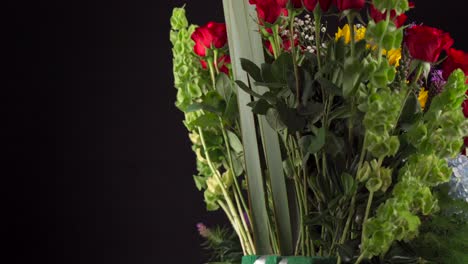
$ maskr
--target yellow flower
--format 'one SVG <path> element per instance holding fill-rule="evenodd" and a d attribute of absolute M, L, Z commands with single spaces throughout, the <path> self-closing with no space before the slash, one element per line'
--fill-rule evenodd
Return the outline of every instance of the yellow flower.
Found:
<path fill-rule="evenodd" d="M 336 41 L 340 39 L 340 38 L 344 38 L 344 42 L 347 44 L 349 44 L 351 40 L 351 35 L 350 28 L 349 24 L 347 24 L 342 27 L 344 28 L 338 28 L 338 32 L 335 35 L 335 39 Z M 359 28 L 355 26 L 354 27 L 355 37 L 355 41 L 357 42 L 365 38 L 366 30 L 366 28 L 365 27 L 361 27 Z"/>
<path fill-rule="evenodd" d="M 396 67 L 398 67 L 402 56 L 401 52 L 401 48 L 397 49 L 391 49 L 388 53 L 388 55 L 386 50 L 383 50 L 382 54 L 385 55 L 390 65 L 392 65 Z"/>
<path fill-rule="evenodd" d="M 401 59 L 401 48 L 397 49 L 393 49 L 388 52 L 385 50 L 382 51 L 382 54 L 386 56 L 389 63 L 391 65 L 398 67 Z M 344 43 L 349 44 L 351 40 L 351 36 L 350 27 L 348 23 L 341 28 L 338 28 L 338 31 L 335 35 L 335 39 L 337 42 L 340 38 L 344 38 Z M 366 28 L 364 27 L 359 27 L 354 26 L 355 36 L 355 41 L 357 42 L 361 40 L 365 39 L 366 32 Z M 367 48 L 372 48 L 374 51 L 377 47 L 376 46 L 372 46 L 368 44 L 367 43 Z"/>
<path fill-rule="evenodd" d="M 420 92 L 418 98 L 419 101 L 422 109 L 424 110 L 426 106 L 426 104 L 428 100 L 429 91 L 427 90 L 423 87 Z"/>

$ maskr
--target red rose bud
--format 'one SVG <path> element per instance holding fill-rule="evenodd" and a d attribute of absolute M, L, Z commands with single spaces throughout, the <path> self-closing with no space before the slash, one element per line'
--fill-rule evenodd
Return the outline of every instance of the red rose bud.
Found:
<path fill-rule="evenodd" d="M 334 2 L 337 7 L 340 11 L 343 11 L 351 9 L 359 9 L 363 8 L 365 4 L 365 0 L 334 0 Z"/>
<path fill-rule="evenodd" d="M 317 4 L 318 3 L 319 3 L 322 10 L 324 12 L 328 11 L 333 1 L 334 0 L 304 0 L 304 5 L 307 10 L 313 12 Z"/>
<path fill-rule="evenodd" d="M 398 16 L 396 16 L 396 12 L 395 10 L 391 10 L 390 14 L 390 18 L 395 24 L 395 25 L 399 28 L 404 25 L 405 21 L 406 23 L 407 18 L 406 14 L 402 14 Z M 371 4 L 370 11 L 370 15 L 376 23 L 386 19 L 387 12 L 382 13 L 372 5 Z"/>
<path fill-rule="evenodd" d="M 466 53 L 462 51 L 451 48 L 447 52 L 448 57 L 447 58 L 444 62 L 442 66 L 443 73 L 442 74 L 443 76 L 446 81 L 453 71 L 457 69 L 461 69 L 465 74 L 466 75 L 468 75 L 468 53 Z"/>
<path fill-rule="evenodd" d="M 229 55 L 224 55 L 219 59 L 218 64 L 219 71 L 225 73 L 227 75 L 229 75 L 229 67 L 227 67 L 231 64 L 231 60 Z"/>
<path fill-rule="evenodd" d="M 227 67 L 231 64 L 231 60 L 229 55 L 221 55 L 223 56 L 219 57 L 216 63 L 216 67 L 220 70 L 219 71 L 224 73 L 227 75 L 229 75 L 229 67 Z M 202 59 L 200 61 L 203 69 L 208 69 L 208 62 Z"/>
<path fill-rule="evenodd" d="M 418 59 L 424 61 L 433 63 L 437 61 L 440 55 L 443 50 L 447 50 L 453 45 L 454 41 L 449 34 L 438 29 L 426 26 L 420 26 L 416 25 L 407 29 L 405 39 L 405 43 L 408 48 L 410 53 L 413 58 Z"/>
<path fill-rule="evenodd" d="M 194 51 L 198 56 L 205 57 L 206 55 L 206 49 L 215 48 L 219 49 L 225 46 L 227 42 L 227 36 L 226 25 L 223 23 L 210 22 L 204 26 L 199 27 L 195 29 L 195 30 L 191 36 L 192 40 L 195 42 Z"/>
<path fill-rule="evenodd" d="M 255 4 L 256 6 L 257 12 L 260 22 L 261 23 L 268 22 L 266 23 L 274 24 L 282 14 L 286 14 L 287 16 L 287 9 L 285 9 L 286 5 L 289 1 L 279 0 L 249 0 L 250 5 L 251 4 Z"/>

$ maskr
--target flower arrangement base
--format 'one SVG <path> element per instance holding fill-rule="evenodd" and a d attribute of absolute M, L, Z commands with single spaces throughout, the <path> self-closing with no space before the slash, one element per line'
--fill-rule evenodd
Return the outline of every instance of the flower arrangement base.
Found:
<path fill-rule="evenodd" d="M 277 256 L 259 256 L 252 255 L 248 256 L 244 256 L 242 259 L 242 264 L 336 264 L 336 258 L 332 257 L 316 257 L 294 256 L 287 257 Z"/>

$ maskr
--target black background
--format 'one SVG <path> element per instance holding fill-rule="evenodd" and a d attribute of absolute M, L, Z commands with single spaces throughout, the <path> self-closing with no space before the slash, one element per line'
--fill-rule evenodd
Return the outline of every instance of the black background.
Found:
<path fill-rule="evenodd" d="M 202 221 L 210 225 L 225 221 L 221 214 L 205 212 L 202 196 L 195 188 L 191 177 L 195 171 L 194 159 L 186 131 L 181 122 L 183 117 L 174 106 L 175 91 L 173 87 L 170 43 L 168 39 L 169 19 L 173 7 L 186 3 L 190 22 L 197 24 L 223 20 L 221 0 L 207 0 L 165 1 L 152 0 L 74 1 L 36 1 L 32 3 L 15 1 L 2 9 L 9 16 L 3 27 L 2 42 L 9 47 L 3 50 L 7 84 L 2 87 L 3 124 L 5 164 L 2 170 L 2 218 L 7 223 L 2 226 L 2 240 L 7 242 L 5 259 L 11 258 L 8 263 L 28 263 L 32 261 L 50 263 L 122 264 L 145 263 L 203 263 L 203 256 L 195 224 Z M 412 20 L 450 31 L 456 41 L 455 48 L 468 50 L 468 40 L 466 36 L 466 3 L 462 1 L 416 1 L 417 9 L 411 11 Z"/>

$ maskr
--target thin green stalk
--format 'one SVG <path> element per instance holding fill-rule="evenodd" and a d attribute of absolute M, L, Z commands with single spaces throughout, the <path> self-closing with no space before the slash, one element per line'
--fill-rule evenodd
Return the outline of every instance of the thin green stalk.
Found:
<path fill-rule="evenodd" d="M 233 193 L 240 216 L 242 225 L 243 225 L 244 231 L 248 244 L 249 248 L 254 248 L 254 244 L 244 217 L 242 217 L 244 211 L 248 213 L 248 208 L 241 192 L 236 178 L 234 169 L 232 156 L 229 139 L 227 136 L 226 129 L 223 121 L 221 117 L 218 117 L 219 120 L 225 146 L 228 156 L 228 161 L 231 173 L 232 173 L 235 190 Z M 210 72 L 211 80 L 213 85 L 213 89 L 216 90 L 216 74 L 219 74 L 218 69 L 216 63 L 218 51 L 214 49 L 214 56 L 215 62 L 208 61 Z M 243 208 L 244 210 L 241 207 L 241 203 Z"/>
<path fill-rule="evenodd" d="M 239 235 L 240 239 L 244 239 L 247 237 L 245 232 L 247 231 L 245 230 L 239 226 L 241 222 L 236 210 L 223 182 L 222 181 L 221 176 L 219 172 L 214 166 L 207 150 L 206 143 L 202 129 L 198 126 L 198 132 L 199 130 L 200 137 L 205 154 L 205 157 L 207 161 L 209 166 L 213 173 L 222 191 L 227 203 L 229 209 L 232 215 L 235 222 L 234 224 L 238 225 Z"/>
<path fill-rule="evenodd" d="M 356 199 L 357 192 L 355 192 L 353 196 L 350 204 L 350 208 L 348 217 L 340 240 L 340 244 L 343 244 L 346 240 L 347 235 L 349 230 L 352 219 L 352 218 L 354 215 Z"/>
<path fill-rule="evenodd" d="M 353 57 L 354 59 L 355 53 L 355 39 L 354 22 L 354 15 L 350 13 L 347 16 L 348 23 L 350 28 L 350 35 L 351 39 L 350 43 L 351 51 L 351 57 Z"/>
<path fill-rule="evenodd" d="M 377 56 L 379 64 L 380 64 L 382 57 L 382 51 L 383 51 L 382 47 L 383 37 L 380 40 L 379 38 L 378 48 L 378 52 Z M 390 12 L 386 12 L 386 26 L 384 32 L 385 32 L 382 36 L 384 36 L 388 29 L 388 25 L 390 21 Z"/>
<path fill-rule="evenodd" d="M 366 252 L 363 252 L 359 257 L 355 263 L 356 264 L 358 264 L 362 262 L 363 259 L 364 261 L 365 255 Z"/>
<path fill-rule="evenodd" d="M 410 85 L 407 90 L 403 101 L 400 108 L 399 113 L 395 122 L 394 127 L 393 125 L 393 130 L 395 130 L 397 126 L 402 114 L 407 101 L 411 93 L 412 87 L 412 86 L 416 85 L 422 73 L 423 69 L 423 67 L 421 66 L 419 66 L 415 77 Z"/>
<path fill-rule="evenodd" d="M 300 81 L 298 67 L 296 49 L 295 45 L 294 32 L 294 20 L 295 16 L 293 14 L 290 20 L 290 43 L 292 56 L 294 73 L 295 77 L 296 93 L 296 108 L 299 108 L 301 104 L 300 95 Z"/>
<path fill-rule="evenodd" d="M 365 225 L 369 217 L 369 215 L 373 199 L 374 193 L 375 192 L 370 192 L 368 199 L 368 200 L 366 208 L 365 215 L 363 221 L 363 228 L 361 238 L 361 244 L 364 241 L 365 237 L 365 232 L 366 230 Z"/>
<path fill-rule="evenodd" d="M 219 206 L 222 208 L 229 220 L 233 226 L 234 230 L 239 234 L 239 231 L 235 224 L 235 222 L 232 216 L 227 207 L 222 201 L 218 201 Z M 247 248 L 243 239 L 240 239 L 240 241 L 244 256 L 245 255 L 250 253 L 247 253 L 248 250 L 245 248 Z"/>
<path fill-rule="evenodd" d="M 367 136 L 367 132 L 365 132 L 365 133 L 362 146 L 361 151 L 360 157 L 357 169 L 358 172 L 360 170 L 363 164 L 366 155 L 366 151 L 367 145 L 366 147 Z"/>
<path fill-rule="evenodd" d="M 314 11 L 315 32 L 316 47 L 317 53 L 317 57 L 318 67 L 320 71 L 322 67 L 321 58 L 321 36 L 320 34 L 321 30 L 320 25 L 321 27 L 321 10 L 319 6 L 320 5 L 317 5 Z"/>

